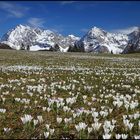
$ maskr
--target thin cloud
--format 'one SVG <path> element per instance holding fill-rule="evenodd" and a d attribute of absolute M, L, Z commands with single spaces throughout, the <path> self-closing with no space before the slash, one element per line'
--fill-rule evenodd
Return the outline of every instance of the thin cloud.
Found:
<path fill-rule="evenodd" d="M 58 33 L 62 33 L 64 30 L 65 28 L 66 30 L 67 26 L 61 25 L 55 25 L 49 28 L 49 29 L 53 31 L 54 32 Z"/>
<path fill-rule="evenodd" d="M 77 2 L 75 1 L 61 1 L 60 4 L 62 5 L 66 5 L 71 4 Z"/>
<path fill-rule="evenodd" d="M 31 19 L 27 19 L 29 20 L 27 21 L 29 25 L 33 26 L 34 27 L 44 27 L 45 20 L 41 18 L 29 18 Z"/>
<path fill-rule="evenodd" d="M 18 4 L 7 2 L 0 2 L 0 9 L 8 13 L 8 17 L 12 17 L 19 18 L 23 17 L 25 14 L 29 9 L 28 7 L 24 7 Z"/>
<path fill-rule="evenodd" d="M 85 9 L 92 8 L 93 8 L 99 4 L 99 3 L 95 1 L 96 2 L 84 1 L 80 3 L 79 3 L 75 5 L 74 4 L 75 9 L 80 11 Z"/>
<path fill-rule="evenodd" d="M 110 32 L 118 33 L 127 34 L 128 34 L 138 29 L 138 27 L 134 26 L 133 27 L 129 27 L 124 29 L 115 29 Z"/>
<path fill-rule="evenodd" d="M 83 28 L 79 31 L 84 32 L 88 32 L 90 30 L 86 28 Z"/>

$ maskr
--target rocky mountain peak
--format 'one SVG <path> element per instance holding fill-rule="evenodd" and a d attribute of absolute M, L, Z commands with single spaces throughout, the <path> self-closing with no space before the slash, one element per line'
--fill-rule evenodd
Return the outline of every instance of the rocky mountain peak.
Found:
<path fill-rule="evenodd" d="M 40 49 L 46 49 L 53 48 L 56 44 L 60 46 L 62 51 L 65 48 L 70 46 L 72 43 L 72 46 L 77 39 L 78 38 L 72 35 L 65 37 L 60 34 L 54 33 L 53 31 L 49 30 L 42 29 L 38 28 L 30 27 L 31 26 L 21 25 L 21 24 L 17 26 L 16 27 L 9 31 L 2 37 L 1 42 L 6 44 L 10 46 L 11 48 L 16 49 L 20 49 L 22 45 L 23 46 L 30 46 L 31 50 L 34 50 L 35 47 L 35 50 Z"/>

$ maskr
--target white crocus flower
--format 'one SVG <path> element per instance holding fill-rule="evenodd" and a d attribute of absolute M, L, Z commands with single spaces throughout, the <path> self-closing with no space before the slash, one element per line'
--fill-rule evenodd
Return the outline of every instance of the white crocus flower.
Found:
<path fill-rule="evenodd" d="M 103 139 L 110 139 L 111 138 L 111 134 L 106 133 L 106 134 L 103 135 Z"/>
<path fill-rule="evenodd" d="M 49 132 L 50 130 L 50 135 L 54 135 L 53 134 L 55 130 L 56 129 L 50 129 Z"/>
<path fill-rule="evenodd" d="M 49 137 L 49 132 L 44 132 L 44 135 L 46 139 Z"/>
<path fill-rule="evenodd" d="M 127 115 L 123 115 L 123 119 L 124 121 L 127 117 Z"/>
<path fill-rule="evenodd" d="M 117 120 L 112 119 L 112 124 L 115 125 L 116 121 Z"/>
<path fill-rule="evenodd" d="M 133 116 L 134 116 L 134 119 L 136 119 L 140 117 L 140 115 L 137 111 Z"/>
<path fill-rule="evenodd" d="M 85 101 L 87 97 L 87 95 L 84 95 L 83 98 Z"/>
<path fill-rule="evenodd" d="M 57 123 L 61 124 L 60 123 L 62 122 L 62 118 L 58 117 L 57 118 Z"/>
<path fill-rule="evenodd" d="M 44 110 L 42 111 L 46 111 L 47 108 L 45 107 L 41 108 Z"/>
<path fill-rule="evenodd" d="M 131 131 L 134 125 L 133 123 L 129 123 L 128 126 L 128 127 Z"/>
<path fill-rule="evenodd" d="M 78 125 L 75 125 L 75 127 L 78 132 L 82 130 L 86 130 L 85 129 L 87 126 L 85 123 L 81 122 L 80 121 Z"/>
<path fill-rule="evenodd" d="M 2 113 L 5 113 L 6 111 L 6 109 L 0 109 L 1 114 Z"/>
<path fill-rule="evenodd" d="M 110 108 L 109 111 L 109 113 L 112 113 L 113 109 Z"/>
<path fill-rule="evenodd" d="M 128 135 L 127 134 L 123 134 L 121 135 L 122 139 L 127 139 Z"/>
<path fill-rule="evenodd" d="M 76 118 L 77 114 L 75 113 L 73 113 L 73 118 Z"/>
<path fill-rule="evenodd" d="M 79 126 L 80 125 L 75 125 L 76 130 L 79 132 L 81 130 Z"/>
<path fill-rule="evenodd" d="M 66 123 L 71 123 L 72 122 L 72 118 L 65 118 L 64 121 Z"/>
<path fill-rule="evenodd" d="M 112 125 L 111 122 L 112 121 L 105 121 L 103 127 L 105 133 L 109 133 L 110 131 L 113 132 L 113 130 L 115 126 L 116 125 Z"/>
<path fill-rule="evenodd" d="M 48 131 L 50 127 L 50 124 L 46 124 L 45 126 Z"/>
<path fill-rule="evenodd" d="M 129 106 L 129 104 L 125 104 L 125 107 L 128 112 Z"/>
<path fill-rule="evenodd" d="M 101 125 L 101 123 L 96 122 L 92 124 L 93 129 L 97 131 L 100 129 Z"/>
<path fill-rule="evenodd" d="M 104 131 L 106 134 L 110 132 L 110 129 L 108 128 L 104 128 Z"/>
<path fill-rule="evenodd" d="M 34 100 L 35 105 L 39 102 L 35 100 L 35 102 Z"/>
<path fill-rule="evenodd" d="M 41 124 L 43 121 L 43 120 L 42 116 L 37 116 L 37 118 Z"/>
<path fill-rule="evenodd" d="M 110 131 L 113 132 L 113 130 L 115 126 L 116 125 L 110 125 Z"/>
<path fill-rule="evenodd" d="M 99 113 L 97 112 L 92 112 L 92 116 L 95 118 L 99 116 Z"/>
<path fill-rule="evenodd" d="M 21 119 L 23 123 L 24 124 L 28 122 L 32 122 L 30 121 L 34 118 L 30 115 L 25 114 L 23 118 L 22 116 Z"/>
<path fill-rule="evenodd" d="M 4 128 L 4 132 L 8 133 L 11 129 L 12 128 Z"/>
<path fill-rule="evenodd" d="M 2 99 L 3 103 L 5 102 L 6 98 L 3 97 Z"/>
<path fill-rule="evenodd" d="M 92 127 L 88 127 L 88 133 L 90 134 L 92 132 L 93 128 Z"/>
<path fill-rule="evenodd" d="M 136 139 L 140 139 L 140 135 L 137 136 L 136 134 L 134 137 Z"/>
<path fill-rule="evenodd" d="M 121 135 L 120 134 L 116 134 L 115 137 L 116 139 L 120 139 L 121 137 Z"/>
<path fill-rule="evenodd" d="M 99 121 L 99 119 L 98 118 L 94 118 L 94 121 L 95 123 Z"/>
<path fill-rule="evenodd" d="M 85 129 L 87 126 L 85 123 L 81 122 L 80 121 L 79 125 L 81 129 L 85 130 Z"/>
<path fill-rule="evenodd" d="M 126 127 L 129 125 L 129 120 L 127 119 L 123 119 L 123 122 Z"/>
<path fill-rule="evenodd" d="M 118 107 L 121 107 L 123 104 L 123 102 L 118 100 L 118 105 L 117 103 Z"/>
<path fill-rule="evenodd" d="M 47 112 L 50 112 L 51 108 L 49 106 L 47 109 Z"/>
<path fill-rule="evenodd" d="M 35 127 L 38 123 L 38 120 L 33 120 L 34 125 Z"/>

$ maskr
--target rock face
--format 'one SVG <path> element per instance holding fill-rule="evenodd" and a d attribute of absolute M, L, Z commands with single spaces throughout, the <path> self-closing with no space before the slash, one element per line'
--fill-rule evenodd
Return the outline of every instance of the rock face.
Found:
<path fill-rule="evenodd" d="M 59 50 L 66 52 L 70 45 L 72 45 L 73 46 L 76 40 L 79 39 L 79 38 L 72 35 L 65 37 L 60 34 L 55 33 L 49 30 L 45 30 L 37 28 L 33 28 L 28 26 L 18 25 L 18 26 L 8 32 L 2 37 L 1 42 L 8 45 L 12 48 L 18 50 L 23 49 L 23 47 L 26 51 L 28 45 L 29 47 L 30 45 L 30 50 L 34 51 L 39 50 L 48 50 L 54 48 L 56 44 L 59 46 L 59 49 L 55 49 L 58 51 L 61 51 Z"/>
<path fill-rule="evenodd" d="M 94 53 L 111 53 L 107 47 L 105 46 L 97 46 L 94 51 L 96 52 Z"/>
<path fill-rule="evenodd" d="M 5 44 L 1 43 L 0 44 L 0 49 L 13 49 L 11 47 Z"/>
<path fill-rule="evenodd" d="M 83 45 L 79 45 L 79 47 L 76 41 L 75 43 L 72 47 L 72 45 L 69 46 L 68 52 L 85 52 L 85 49 Z"/>
<path fill-rule="evenodd" d="M 138 29 L 130 34 L 129 35 L 130 40 L 129 40 L 128 44 L 124 50 L 123 53 L 135 53 L 140 52 L 140 28 L 138 28 Z"/>
<path fill-rule="evenodd" d="M 92 29 L 88 31 L 86 35 L 81 38 L 77 43 L 76 46 L 78 47 L 80 46 L 85 48 L 83 49 L 87 52 L 92 52 L 101 53 L 99 52 L 104 53 L 104 52 L 107 53 L 111 53 L 111 51 L 116 54 L 122 52 L 126 46 L 128 41 L 128 36 L 123 34 L 116 34 L 107 32 L 99 28 L 95 27 L 92 28 Z"/>

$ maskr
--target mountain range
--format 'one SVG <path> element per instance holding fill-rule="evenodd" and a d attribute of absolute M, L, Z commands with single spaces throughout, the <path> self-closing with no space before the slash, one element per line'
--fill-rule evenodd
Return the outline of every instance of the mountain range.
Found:
<path fill-rule="evenodd" d="M 83 52 L 104 53 L 112 53 L 114 54 L 125 53 L 140 52 L 140 27 L 137 27 L 132 33 L 128 34 L 115 33 L 111 33 L 99 28 L 95 27 L 91 28 L 84 36 L 80 38 L 73 35 L 64 36 L 58 33 L 56 33 L 50 30 L 44 30 L 39 28 L 35 28 L 28 26 L 18 25 L 13 29 L 9 30 L 6 34 L 3 35 L 0 41 L 0 48 L 10 48 L 18 50 L 24 49 L 23 50 L 37 51 L 42 50 L 50 51 L 71 52 Z"/>

